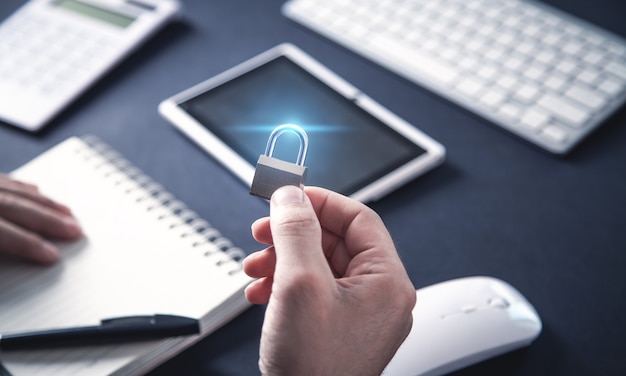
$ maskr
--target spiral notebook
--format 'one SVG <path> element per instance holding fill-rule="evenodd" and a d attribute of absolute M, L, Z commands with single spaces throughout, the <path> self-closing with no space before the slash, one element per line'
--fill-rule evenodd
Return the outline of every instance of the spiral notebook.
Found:
<path fill-rule="evenodd" d="M 12 375 L 122 375 L 143 374 L 229 321 L 248 307 L 243 291 L 251 279 L 242 272 L 240 260 L 245 254 L 208 223 L 139 171 L 117 153 L 93 138 L 69 138 L 10 174 L 15 178 L 37 184 L 43 193 L 69 206 L 83 227 L 85 237 L 77 242 L 61 244 L 62 260 L 53 266 L 41 267 L 5 257 L 0 260 L 0 333 L 80 326 L 96 325 L 104 318 L 149 314 L 174 314 L 200 319 L 201 334 L 140 343 L 36 351 L 0 352 L 0 362 Z"/>

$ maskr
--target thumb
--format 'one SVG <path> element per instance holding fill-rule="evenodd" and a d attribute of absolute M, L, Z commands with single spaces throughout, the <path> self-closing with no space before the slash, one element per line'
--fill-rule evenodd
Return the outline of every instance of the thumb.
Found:
<path fill-rule="evenodd" d="M 311 274 L 318 278 L 327 274 L 332 276 L 322 249 L 322 231 L 318 218 L 308 197 L 301 188 L 294 186 L 285 186 L 278 189 L 272 196 L 270 203 L 270 223 L 273 242 L 276 254 L 276 268 L 274 276 L 275 280 L 292 276 L 302 276 L 306 274 Z"/>

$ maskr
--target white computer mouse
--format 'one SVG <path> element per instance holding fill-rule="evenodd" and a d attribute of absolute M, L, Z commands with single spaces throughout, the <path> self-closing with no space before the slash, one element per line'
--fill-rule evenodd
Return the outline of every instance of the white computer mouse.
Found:
<path fill-rule="evenodd" d="M 417 302 L 413 312 L 414 321 L 411 332 L 382 374 L 386 376 L 410 376 L 439 375 L 451 372 L 481 361 L 530 344 L 541 333 L 542 323 L 536 310 L 519 291 L 504 281 L 490 277 L 479 276 L 456 279 L 429 286 L 416 291 Z"/>

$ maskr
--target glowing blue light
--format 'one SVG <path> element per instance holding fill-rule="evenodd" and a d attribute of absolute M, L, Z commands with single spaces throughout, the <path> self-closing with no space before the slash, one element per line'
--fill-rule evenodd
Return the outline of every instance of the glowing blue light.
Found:
<path fill-rule="evenodd" d="M 300 127 L 303 129 L 309 134 L 317 133 L 321 133 L 344 132 L 350 130 L 350 127 L 343 125 L 319 124 L 309 124 Z M 262 133 L 267 134 L 271 132 L 277 126 L 274 124 L 244 124 L 240 125 L 234 125 L 230 128 L 235 132 L 241 132 Z"/>

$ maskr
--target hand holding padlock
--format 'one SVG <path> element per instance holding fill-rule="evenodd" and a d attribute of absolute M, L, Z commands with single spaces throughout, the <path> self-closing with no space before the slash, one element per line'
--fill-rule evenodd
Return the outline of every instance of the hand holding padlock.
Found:
<path fill-rule="evenodd" d="M 250 194 L 264 198 L 269 200 L 274 192 L 279 188 L 286 185 L 292 185 L 302 187 L 304 186 L 307 170 L 304 163 L 308 147 L 308 137 L 305 131 L 298 126 L 291 124 L 286 124 L 277 127 L 273 130 L 269 137 L 265 152 L 259 158 L 250 190 Z M 277 138 L 285 132 L 292 132 L 298 136 L 300 143 L 297 159 L 295 164 L 278 159 L 272 157 Z"/>

